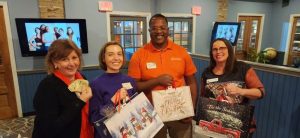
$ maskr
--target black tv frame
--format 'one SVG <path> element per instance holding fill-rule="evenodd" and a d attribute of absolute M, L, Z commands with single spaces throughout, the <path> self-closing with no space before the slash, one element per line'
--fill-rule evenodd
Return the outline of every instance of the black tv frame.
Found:
<path fill-rule="evenodd" d="M 232 46 L 236 46 L 240 31 L 241 25 L 241 23 L 239 22 L 215 22 L 213 28 L 211 38 L 211 42 L 215 39 L 220 38 L 215 35 L 217 35 L 218 27 L 218 26 L 223 25 L 232 25 L 237 26 L 237 30 L 235 34 L 234 33 L 235 37 L 233 42 L 229 40 L 231 42 Z"/>
<path fill-rule="evenodd" d="M 33 18 L 16 18 L 15 20 L 18 34 L 20 47 L 21 49 L 21 53 L 23 57 L 36 56 L 44 56 L 47 54 L 47 50 L 43 51 L 31 51 L 29 50 L 27 33 L 26 32 L 26 28 L 25 23 L 39 23 L 43 24 L 54 23 L 77 23 L 79 24 L 80 36 L 80 41 L 81 45 L 80 45 L 82 53 L 88 53 L 88 44 L 87 37 L 86 20 L 84 19 L 51 19 Z"/>

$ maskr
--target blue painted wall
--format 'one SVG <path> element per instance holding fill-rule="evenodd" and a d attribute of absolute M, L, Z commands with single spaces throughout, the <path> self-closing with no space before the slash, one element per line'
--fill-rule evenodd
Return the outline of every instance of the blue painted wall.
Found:
<path fill-rule="evenodd" d="M 272 39 L 270 37 L 270 30 L 273 30 L 270 28 L 271 20 L 272 8 L 272 4 L 268 3 L 247 2 L 242 1 L 229 0 L 228 14 L 228 18 L 227 21 L 231 21 L 236 22 L 237 20 L 238 13 L 243 13 L 260 14 L 264 14 L 265 16 L 264 27 L 263 29 L 262 42 L 261 44 L 263 48 L 264 47 L 270 46 L 270 44 L 272 41 Z"/>
<path fill-rule="evenodd" d="M 292 14 L 300 14 L 300 7 L 299 9 L 300 4 L 300 0 L 290 0 L 289 5 L 286 7 L 282 7 L 282 1 L 280 0 L 278 1 L 272 5 L 272 17 L 271 15 L 272 22 L 270 25 L 271 28 L 279 28 L 277 29 L 273 29 L 270 36 L 271 40 L 273 40 L 271 44 L 276 48 L 280 49 L 280 44 L 283 40 L 279 39 L 284 35 L 285 35 L 285 32 L 283 32 L 284 26 L 284 24 L 289 23 L 291 13 Z"/>
<path fill-rule="evenodd" d="M 103 44 L 107 42 L 107 22 L 106 13 L 98 12 L 98 1 L 100 0 L 90 0 L 86 1 L 82 0 L 65 0 L 65 9 L 66 17 L 69 18 L 81 18 L 86 19 L 87 24 L 87 28 L 89 48 L 89 53 L 83 55 L 85 65 L 97 65 L 98 63 L 97 56 L 98 58 L 99 51 Z M 115 11 L 130 12 L 147 12 L 151 13 L 151 5 L 153 2 L 153 0 L 110 0 L 113 4 L 113 10 Z"/>
<path fill-rule="evenodd" d="M 202 14 L 196 18 L 196 53 L 200 53 L 208 55 L 208 44 L 209 44 L 212 26 L 212 22 L 215 21 L 217 13 L 217 0 L 188 0 L 184 2 L 187 5 L 183 6 L 181 0 L 125 0 L 109 0 L 113 2 L 113 11 L 134 12 L 148 12 L 153 14 L 156 13 L 171 13 L 190 14 L 192 5 L 198 5 L 202 7 Z M 65 12 L 66 18 L 81 18 L 86 19 L 87 27 L 89 49 L 89 53 L 83 55 L 84 63 L 85 66 L 93 66 L 98 64 L 97 57 L 100 48 L 107 40 L 106 17 L 106 13 L 102 13 L 98 12 L 98 0 L 90 0 L 86 1 L 78 0 L 65 0 Z M 44 69 L 44 57 L 22 57 L 21 55 L 19 42 L 15 22 L 15 18 L 39 18 L 38 0 L 0 0 L 1 1 L 7 1 L 9 10 L 11 29 L 16 61 L 16 66 L 18 71 L 29 70 Z"/>
<path fill-rule="evenodd" d="M 175 13 L 184 14 L 191 14 L 191 10 L 192 6 L 201 6 L 201 11 L 202 11 L 200 16 L 196 16 L 196 26 L 195 47 L 195 53 L 209 55 L 209 45 L 211 37 L 211 32 L 213 27 L 213 23 L 217 18 L 217 0 L 185 0 L 184 2 L 181 0 L 157 0 L 157 12 L 160 13 L 172 13 L 177 14 Z"/>
<path fill-rule="evenodd" d="M 93 66 L 99 64 L 97 59 L 100 47 L 107 41 L 106 13 L 98 12 L 98 0 L 86 0 L 88 1 L 80 0 L 65 0 L 65 12 L 66 18 L 81 18 L 86 19 L 87 26 L 87 30 L 89 49 L 89 53 L 83 55 L 85 66 Z M 15 22 L 15 18 L 39 18 L 38 0 L 0 0 L 1 1 L 7 1 L 8 5 L 13 44 L 15 53 L 16 65 L 18 71 L 29 70 L 44 69 L 44 57 L 22 57 L 21 55 L 19 42 Z M 113 11 L 138 12 L 147 12 L 151 13 L 154 7 L 154 0 L 109 0 L 113 2 Z"/>
<path fill-rule="evenodd" d="M 196 17 L 196 32 L 195 49 L 197 54 L 201 54 L 208 55 L 209 49 L 209 45 L 212 27 L 212 23 L 216 20 L 217 10 L 217 0 L 187 0 L 183 2 L 180 0 L 125 0 L 109 0 L 113 2 L 113 7 L 114 11 L 136 12 L 163 13 L 170 13 L 191 14 L 191 7 L 195 5 L 202 7 L 202 14 Z M 281 7 L 281 1 L 274 3 L 266 3 L 246 2 L 233 0 L 229 0 L 228 17 L 228 21 L 236 21 L 237 13 L 265 13 L 265 21 L 262 39 L 262 49 L 269 47 L 274 47 L 278 49 L 283 49 L 282 44 L 285 39 L 282 39 L 285 34 L 282 30 L 283 24 L 288 22 L 290 14 L 300 13 L 300 8 L 297 7 L 300 5 L 300 0 L 290 0 L 290 3 L 288 7 Z M 96 58 L 99 50 L 103 43 L 107 42 L 106 14 L 98 12 L 98 0 L 90 0 L 86 1 L 78 0 L 65 0 L 65 10 L 66 18 L 84 18 L 87 22 L 87 28 L 89 48 L 89 53 L 83 55 L 85 66 L 92 66 L 98 64 Z M 0 0 L 1 1 L 7 1 L 9 10 L 12 36 L 16 60 L 16 66 L 18 71 L 27 70 L 44 69 L 44 57 L 21 57 L 20 48 L 14 18 L 39 18 L 38 0 Z"/>
<path fill-rule="evenodd" d="M 282 7 L 282 0 L 277 0 L 276 2 L 272 3 L 267 3 L 247 2 L 243 1 L 229 0 L 228 17 L 228 21 L 236 21 L 237 19 L 237 14 L 240 13 L 248 13 L 265 14 L 265 19 L 262 39 L 261 48 L 262 50 L 268 47 L 273 47 L 284 52 L 286 46 L 284 42 L 287 41 L 287 37 L 286 33 L 287 29 L 284 24 L 285 24 L 289 23 L 290 15 L 293 14 L 300 14 L 300 7 L 299 9 L 300 1 L 298 0 L 290 0 L 289 5 L 285 7 Z"/>

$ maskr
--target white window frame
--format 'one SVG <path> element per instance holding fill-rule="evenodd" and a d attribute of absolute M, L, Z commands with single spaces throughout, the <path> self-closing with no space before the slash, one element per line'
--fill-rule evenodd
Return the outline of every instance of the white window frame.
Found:
<path fill-rule="evenodd" d="M 107 40 L 110 41 L 111 41 L 111 33 L 109 32 L 111 32 L 110 28 L 111 30 L 110 21 L 110 17 L 111 15 L 124 16 L 130 16 L 135 17 L 137 16 L 142 17 L 146 17 L 146 23 L 147 25 L 151 17 L 151 13 L 147 12 L 131 12 L 115 11 L 111 11 L 113 12 L 108 12 L 106 13 L 107 19 Z M 147 41 L 145 42 L 149 42 L 150 38 L 150 36 L 148 32 L 147 35 Z M 148 27 L 150 26 L 146 25 L 147 26 L 147 30 L 150 28 Z"/>
<path fill-rule="evenodd" d="M 180 17 L 185 18 L 189 17 L 187 18 L 192 18 L 192 27 L 193 25 L 192 30 L 192 43 L 191 41 L 192 45 L 190 46 L 192 46 L 191 50 L 193 51 L 191 51 L 194 55 L 195 53 L 195 42 L 196 30 L 195 32 L 196 28 L 196 15 L 188 14 L 172 13 L 163 13 L 161 14 L 167 17 Z"/>

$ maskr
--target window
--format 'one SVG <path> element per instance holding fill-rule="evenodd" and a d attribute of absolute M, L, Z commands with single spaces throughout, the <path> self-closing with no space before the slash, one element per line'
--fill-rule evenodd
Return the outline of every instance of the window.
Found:
<path fill-rule="evenodd" d="M 140 15 L 136 15 L 133 13 L 124 13 L 126 14 L 118 13 L 109 14 L 110 22 L 110 32 L 111 40 L 115 41 L 120 42 L 123 47 L 125 51 L 126 59 L 129 60 L 134 52 L 148 42 L 147 38 L 149 37 L 147 29 L 148 23 L 149 18 L 150 20 L 150 14 L 146 13 L 140 13 Z M 190 16 L 184 15 L 184 17 L 180 17 L 177 16 L 167 17 L 170 36 L 169 37 L 173 42 L 186 48 L 188 52 L 193 52 L 193 23 L 194 17 Z"/>
<path fill-rule="evenodd" d="M 168 21 L 169 33 L 169 38 L 174 41 L 173 42 L 186 48 L 188 52 L 192 52 L 192 30 L 193 32 L 192 24 L 193 18 L 191 17 L 167 17 Z"/>
<path fill-rule="evenodd" d="M 146 17 L 125 16 L 118 15 L 110 15 L 110 20 L 111 40 L 113 40 L 119 42 L 124 48 L 126 59 L 129 60 L 134 52 L 145 44 L 147 43 L 147 26 Z"/>

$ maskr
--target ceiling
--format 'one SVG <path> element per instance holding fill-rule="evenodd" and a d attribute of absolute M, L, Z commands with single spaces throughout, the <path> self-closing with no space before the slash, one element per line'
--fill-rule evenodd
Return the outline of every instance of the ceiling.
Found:
<path fill-rule="evenodd" d="M 238 1 L 242 1 L 255 2 L 269 3 L 272 3 L 277 1 L 279 0 L 235 0 Z"/>

